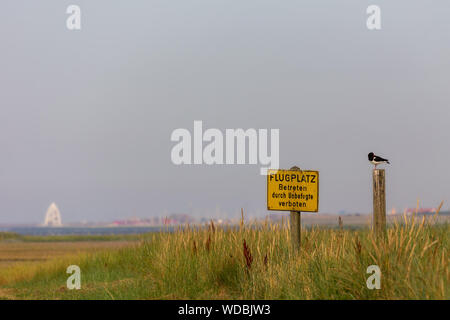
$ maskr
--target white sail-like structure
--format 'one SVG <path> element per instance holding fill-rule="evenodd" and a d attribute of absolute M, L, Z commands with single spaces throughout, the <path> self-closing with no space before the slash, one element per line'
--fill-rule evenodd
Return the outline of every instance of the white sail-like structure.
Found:
<path fill-rule="evenodd" d="M 44 226 L 58 227 L 62 226 L 62 224 L 61 215 L 59 210 L 55 203 L 52 203 L 47 210 L 44 223 Z"/>

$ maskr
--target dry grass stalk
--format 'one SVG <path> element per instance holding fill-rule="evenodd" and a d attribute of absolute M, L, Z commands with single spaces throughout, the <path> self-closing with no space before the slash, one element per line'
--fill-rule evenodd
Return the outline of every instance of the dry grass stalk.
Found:
<path fill-rule="evenodd" d="M 362 255 L 361 254 L 362 249 L 362 245 L 357 235 L 355 237 L 355 245 L 354 243 L 355 250 L 358 256 Z"/>
<path fill-rule="evenodd" d="M 209 252 L 211 247 L 211 235 L 209 234 L 205 245 L 206 251 Z"/>
<path fill-rule="evenodd" d="M 252 265 L 253 259 L 251 252 L 244 238 L 243 243 L 243 252 L 246 264 L 247 270 L 250 270 Z"/>
<path fill-rule="evenodd" d="M 193 242 L 193 251 L 194 255 L 196 255 L 198 250 L 197 247 L 195 239 Z"/>

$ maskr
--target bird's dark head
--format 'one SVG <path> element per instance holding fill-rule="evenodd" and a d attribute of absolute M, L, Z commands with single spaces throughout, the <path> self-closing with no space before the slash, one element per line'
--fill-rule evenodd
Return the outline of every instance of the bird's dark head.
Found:
<path fill-rule="evenodd" d="M 372 161 L 374 157 L 374 153 L 372 152 L 371 151 L 368 155 L 369 162 L 370 161 Z"/>

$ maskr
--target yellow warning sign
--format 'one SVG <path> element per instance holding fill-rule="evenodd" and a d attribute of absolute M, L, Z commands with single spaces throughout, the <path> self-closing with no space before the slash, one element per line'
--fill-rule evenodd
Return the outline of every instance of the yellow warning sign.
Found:
<path fill-rule="evenodd" d="M 277 170 L 269 169 L 267 176 L 267 206 L 268 210 L 287 211 L 316 212 L 318 211 L 319 196 L 319 171 Z"/>

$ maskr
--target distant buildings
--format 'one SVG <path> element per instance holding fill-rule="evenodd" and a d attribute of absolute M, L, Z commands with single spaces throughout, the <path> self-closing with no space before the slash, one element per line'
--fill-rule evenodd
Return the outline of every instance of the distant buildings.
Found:
<path fill-rule="evenodd" d="M 433 214 L 436 212 L 436 208 L 418 208 L 420 209 L 414 208 L 405 208 L 404 212 L 405 214 L 410 215 L 414 213 L 423 214 Z"/>
<path fill-rule="evenodd" d="M 152 226 L 171 225 L 175 225 L 192 223 L 196 222 L 194 218 L 189 215 L 185 214 L 172 214 L 166 217 L 139 218 L 133 218 L 122 220 L 116 220 L 111 223 L 110 226 Z"/>
<path fill-rule="evenodd" d="M 239 223 L 239 220 L 231 219 L 223 218 L 225 219 L 209 218 L 199 218 L 197 219 L 187 214 L 172 214 L 162 217 L 140 218 L 134 218 L 119 220 L 115 220 L 107 226 L 154 226 L 175 225 L 198 224 L 208 224 L 212 221 L 216 224 L 228 224 Z"/>
<path fill-rule="evenodd" d="M 62 225 L 61 215 L 59 210 L 56 204 L 53 202 L 48 208 L 46 213 L 44 222 L 43 226 L 54 227 L 61 227 Z"/>
<path fill-rule="evenodd" d="M 109 226 L 157 226 L 162 224 L 160 221 L 162 220 L 158 217 L 153 217 L 155 218 L 143 218 L 145 219 L 139 218 L 133 218 L 122 220 L 116 220 L 112 222 Z"/>
<path fill-rule="evenodd" d="M 414 213 L 426 215 L 427 214 L 432 214 L 436 213 L 437 208 L 406 208 L 402 211 L 404 212 L 399 212 L 395 209 L 397 208 L 392 208 L 389 212 L 388 214 L 391 215 L 395 215 L 400 213 L 403 214 L 407 215 L 411 215 Z"/>

